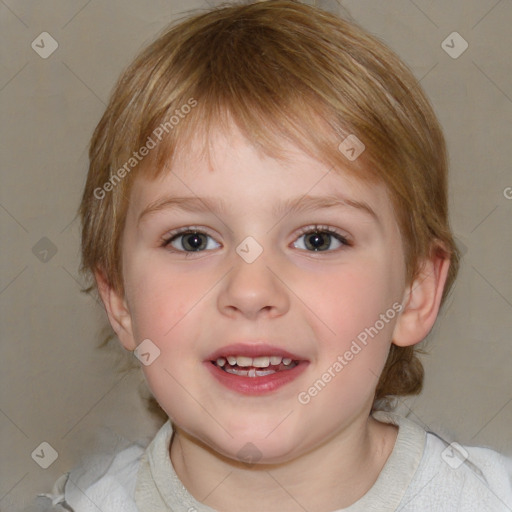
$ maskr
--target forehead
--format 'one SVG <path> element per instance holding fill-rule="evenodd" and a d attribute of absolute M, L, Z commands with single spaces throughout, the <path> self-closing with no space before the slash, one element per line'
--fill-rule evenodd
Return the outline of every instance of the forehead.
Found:
<path fill-rule="evenodd" d="M 195 206 L 199 209 L 217 209 L 222 213 L 227 213 L 237 207 L 241 210 L 251 207 L 263 208 L 277 215 L 298 205 L 305 209 L 313 210 L 322 206 L 326 201 L 338 198 L 349 204 L 362 207 L 381 215 L 392 215 L 391 205 L 385 184 L 357 175 L 358 169 L 351 168 L 348 159 L 346 165 L 333 166 L 322 162 L 295 145 L 284 139 L 279 141 L 280 155 L 271 155 L 247 139 L 234 125 L 228 130 L 219 130 L 209 137 L 194 137 L 178 149 L 156 178 L 149 178 L 143 174 L 136 176 L 130 196 L 130 210 L 140 213 L 150 206 L 174 197 L 195 199 Z"/>

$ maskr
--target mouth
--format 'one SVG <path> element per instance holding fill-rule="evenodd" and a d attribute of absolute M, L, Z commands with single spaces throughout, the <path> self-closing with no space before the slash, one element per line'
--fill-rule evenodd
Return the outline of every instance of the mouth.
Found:
<path fill-rule="evenodd" d="M 289 371 L 298 365 L 299 361 L 287 357 L 277 356 L 261 356 L 253 358 L 245 356 L 236 356 L 230 355 L 225 357 L 220 357 L 211 362 L 224 372 L 234 375 L 251 378 L 262 377 L 284 371 Z"/>
<path fill-rule="evenodd" d="M 205 362 L 212 375 L 224 386 L 239 393 L 250 395 L 261 395 L 273 391 L 294 380 L 305 369 L 309 362 L 302 357 L 280 349 L 266 345 L 247 345 L 239 344 L 224 348 L 210 355 Z"/>

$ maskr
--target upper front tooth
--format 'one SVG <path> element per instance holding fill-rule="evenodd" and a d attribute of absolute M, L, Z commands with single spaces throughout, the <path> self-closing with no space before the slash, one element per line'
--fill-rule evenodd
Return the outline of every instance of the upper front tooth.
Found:
<path fill-rule="evenodd" d="M 245 367 L 252 366 L 252 361 L 254 360 L 250 357 L 241 356 L 237 356 L 236 359 L 236 363 L 238 366 Z"/>
<path fill-rule="evenodd" d="M 270 357 L 268 356 L 260 356 L 262 357 L 257 357 L 252 359 L 252 365 L 258 367 L 265 368 L 269 366 L 270 362 Z"/>
<path fill-rule="evenodd" d="M 289 358 L 283 358 L 280 356 L 261 356 L 254 358 L 249 357 L 245 356 L 231 356 L 221 357 L 217 359 L 217 364 L 222 367 L 226 361 L 232 366 L 237 365 L 241 367 L 246 367 L 253 366 L 261 368 L 265 368 L 271 365 L 280 365 L 282 361 L 282 363 L 286 365 L 290 365 L 293 359 Z"/>

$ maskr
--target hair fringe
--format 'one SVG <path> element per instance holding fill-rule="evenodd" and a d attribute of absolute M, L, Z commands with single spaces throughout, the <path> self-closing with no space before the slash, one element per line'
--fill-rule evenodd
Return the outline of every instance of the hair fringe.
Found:
<path fill-rule="evenodd" d="M 188 19 L 164 31 L 126 70 L 118 80 L 107 108 L 92 137 L 89 151 L 90 167 L 80 209 L 82 224 L 82 272 L 91 274 L 100 267 L 110 285 L 120 292 L 123 288 L 120 243 L 129 194 L 136 171 L 126 177 L 103 199 L 94 198 L 95 188 L 103 186 L 126 159 L 132 149 L 137 149 L 172 110 L 193 96 L 200 105 L 170 132 L 166 142 L 155 150 L 155 156 L 170 158 L 178 142 L 187 141 L 201 126 L 208 133 L 224 114 L 231 116 L 254 143 L 269 150 L 278 145 L 280 134 L 333 162 L 346 160 L 338 149 L 341 132 L 348 129 L 365 140 L 367 150 L 350 168 L 362 178 L 363 161 L 390 190 L 403 237 L 408 279 L 433 249 L 444 252 L 451 260 L 448 279 L 443 294 L 443 303 L 458 272 L 460 256 L 449 227 L 447 193 L 447 162 L 444 136 L 435 114 L 418 81 L 397 55 L 357 24 L 297 1 L 274 0 L 219 7 Z M 393 396 L 418 395 L 423 387 L 424 370 L 418 355 L 427 353 L 419 348 L 392 346 L 375 392 L 375 406 L 391 406 Z M 101 349 L 111 347 L 115 336 L 111 330 L 100 344 Z M 133 368 L 133 362 L 122 356 L 122 372 Z M 96 287 L 94 282 L 82 292 L 93 293 Z"/>

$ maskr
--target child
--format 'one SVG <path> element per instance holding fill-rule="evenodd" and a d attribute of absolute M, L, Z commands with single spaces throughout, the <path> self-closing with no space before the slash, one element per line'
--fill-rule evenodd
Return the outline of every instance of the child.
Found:
<path fill-rule="evenodd" d="M 276 0 L 216 9 L 181 22 L 148 47 L 121 77 L 91 142 L 89 172 L 81 206 L 83 270 L 92 274 L 112 326 L 122 345 L 139 359 L 148 387 L 169 419 L 147 447 L 135 445 L 119 453 L 101 474 L 65 474 L 49 496 L 60 511 L 272 511 L 512 511 L 512 461 L 490 449 L 449 444 L 392 410 L 392 398 L 421 392 L 424 371 L 414 347 L 427 336 L 458 271 L 458 254 L 448 223 L 445 142 L 435 116 L 416 79 L 391 51 L 360 28 L 319 9 L 291 1 Z"/>

